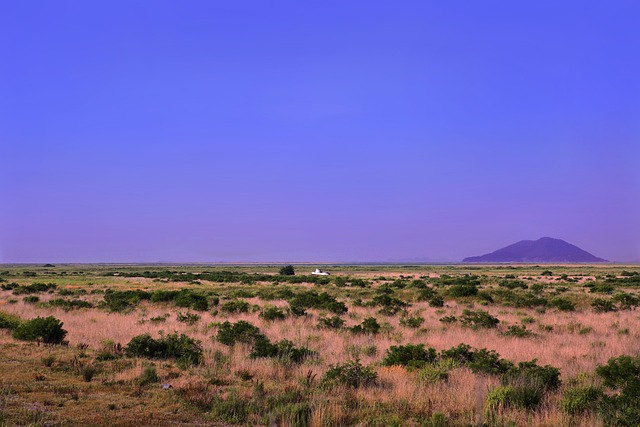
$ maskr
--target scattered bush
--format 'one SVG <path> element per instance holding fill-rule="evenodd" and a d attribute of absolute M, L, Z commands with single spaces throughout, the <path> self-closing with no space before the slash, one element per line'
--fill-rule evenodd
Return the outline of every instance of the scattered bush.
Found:
<path fill-rule="evenodd" d="M 436 296 L 429 300 L 429 306 L 434 308 L 443 307 L 444 305 L 444 299 L 438 296 Z"/>
<path fill-rule="evenodd" d="M 241 300 L 231 300 L 233 301 L 228 301 L 224 303 L 220 306 L 220 310 L 224 312 L 231 313 L 245 313 L 249 311 L 249 303 L 245 301 Z"/>
<path fill-rule="evenodd" d="M 272 306 L 267 308 L 263 309 L 259 316 L 261 318 L 266 321 L 285 320 L 286 316 L 283 310 L 277 307 Z"/>
<path fill-rule="evenodd" d="M 414 329 L 418 328 L 423 324 L 425 320 L 423 317 L 419 316 L 405 316 L 407 317 L 402 317 L 400 320 L 400 325 L 410 328 L 414 328 Z"/>
<path fill-rule="evenodd" d="M 591 305 L 594 311 L 595 312 L 600 313 L 616 311 L 616 307 L 614 305 L 612 299 L 596 298 L 592 300 Z"/>
<path fill-rule="evenodd" d="M 488 312 L 481 310 L 474 311 L 465 309 L 460 317 L 460 320 L 463 326 L 469 327 L 473 329 L 486 328 L 494 328 L 498 325 L 499 321 L 497 318 L 489 314 Z"/>
<path fill-rule="evenodd" d="M 48 301 L 47 305 L 54 307 L 58 307 L 62 308 L 66 311 L 77 309 L 86 308 L 92 308 L 93 304 L 84 300 L 76 299 L 69 300 L 61 298 L 56 298 Z"/>
<path fill-rule="evenodd" d="M 158 383 L 160 380 L 154 365 L 147 365 L 144 369 L 140 376 L 138 377 L 137 381 L 140 386 L 145 386 L 151 384 Z"/>
<path fill-rule="evenodd" d="M 560 405 L 563 411 L 571 416 L 580 415 L 597 409 L 602 401 L 604 396 L 602 389 L 594 386 L 584 386 L 582 387 L 578 387 L 570 388 L 564 391 Z"/>
<path fill-rule="evenodd" d="M 22 322 L 21 318 L 15 315 L 1 311 L 0 312 L 0 329 L 4 329 L 13 330 L 17 328 L 20 324 Z"/>
<path fill-rule="evenodd" d="M 560 311 L 575 311 L 576 306 L 575 305 L 572 301 L 566 298 L 560 297 L 556 297 L 551 300 L 550 303 L 551 306 L 556 308 Z"/>
<path fill-rule="evenodd" d="M 179 322 L 185 323 L 189 325 L 192 325 L 198 322 L 201 318 L 202 317 L 197 314 L 193 313 L 186 313 L 178 312 L 177 316 L 176 317 Z"/>
<path fill-rule="evenodd" d="M 423 344 L 412 345 L 414 344 L 407 344 L 409 345 L 391 346 L 387 351 L 382 363 L 385 366 L 393 366 L 395 365 L 413 368 L 418 368 L 427 363 L 432 363 L 436 360 L 437 354 L 436 350 L 432 348 L 425 349 Z"/>
<path fill-rule="evenodd" d="M 17 339 L 28 341 L 41 341 L 50 344 L 58 344 L 62 343 L 67 333 L 67 331 L 62 328 L 63 324 L 61 321 L 52 316 L 50 316 L 45 318 L 37 317 L 19 324 L 13 331 L 13 337 Z"/>
<path fill-rule="evenodd" d="M 330 317 L 322 317 L 318 318 L 318 328 L 325 329 L 339 329 L 343 327 L 345 322 L 338 315 Z"/>
<path fill-rule="evenodd" d="M 356 325 L 350 328 L 350 332 L 357 334 L 377 334 L 380 329 L 380 325 L 375 318 L 369 317 L 364 320 L 360 325 Z"/>
<path fill-rule="evenodd" d="M 142 357 L 154 359 L 177 359 L 186 364 L 199 365 L 203 351 L 200 342 L 189 337 L 183 334 L 174 333 L 155 339 L 148 334 L 139 335 L 135 337 L 129 342 L 125 348 L 125 353 L 131 357 Z"/>
<path fill-rule="evenodd" d="M 291 341 L 285 339 L 273 344 L 266 337 L 262 336 L 256 339 L 252 350 L 250 354 L 250 358 L 258 358 L 262 357 L 275 358 L 284 363 L 301 363 L 308 357 L 317 355 L 317 353 L 312 351 L 305 347 L 295 347 Z"/>
<path fill-rule="evenodd" d="M 304 315 L 306 309 L 311 308 L 325 310 L 332 312 L 339 315 L 346 313 L 348 310 L 346 305 L 342 302 L 337 301 L 334 297 L 325 292 L 319 294 L 314 291 L 306 291 L 297 294 L 289 300 L 290 308 L 292 313 L 297 316 Z"/>
<path fill-rule="evenodd" d="M 279 275 L 287 276 L 291 276 L 295 275 L 295 270 L 293 266 L 292 265 L 288 265 L 283 267 L 279 269 Z"/>
<path fill-rule="evenodd" d="M 220 343 L 231 346 L 238 342 L 250 344 L 254 343 L 256 339 L 263 336 L 259 328 L 246 321 L 239 321 L 235 323 L 230 323 L 229 321 L 225 321 L 219 328 L 217 334 L 217 339 Z"/>
<path fill-rule="evenodd" d="M 506 336 L 512 336 L 520 338 L 525 338 L 534 335 L 533 332 L 529 331 L 524 325 L 511 325 L 513 326 L 509 326 L 507 330 L 504 334 Z"/>
<path fill-rule="evenodd" d="M 467 297 L 477 295 L 478 291 L 478 287 L 471 285 L 454 285 L 449 288 L 447 294 L 452 297 Z"/>
<path fill-rule="evenodd" d="M 357 359 L 341 365 L 332 365 L 325 374 L 322 380 L 324 386 L 342 385 L 354 388 L 366 387 L 375 385 L 377 382 L 377 373 L 370 367 L 365 367 Z"/>

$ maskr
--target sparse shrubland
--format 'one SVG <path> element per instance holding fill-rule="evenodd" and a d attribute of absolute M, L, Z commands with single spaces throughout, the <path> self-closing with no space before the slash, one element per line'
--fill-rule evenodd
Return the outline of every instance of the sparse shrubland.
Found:
<path fill-rule="evenodd" d="M 4 374 L 0 387 L 1 420 L 8 425 L 56 425 L 67 419 L 78 425 L 110 425 L 114 418 L 123 425 L 216 424 L 224 425 L 507 426 L 637 426 L 640 420 L 636 402 L 640 399 L 639 339 L 640 271 L 636 266 L 497 266 L 336 266 L 329 277 L 308 276 L 306 266 L 296 266 L 293 275 L 274 267 L 226 267 L 88 266 L 33 268 L 10 267 L 0 273 L 0 368 Z"/>

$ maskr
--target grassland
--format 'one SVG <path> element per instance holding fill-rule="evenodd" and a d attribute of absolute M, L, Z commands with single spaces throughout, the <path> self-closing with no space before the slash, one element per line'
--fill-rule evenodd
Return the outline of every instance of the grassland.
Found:
<path fill-rule="evenodd" d="M 619 409 L 630 392 L 597 369 L 618 356 L 640 357 L 639 265 L 597 265 L 434 265 L 428 266 L 402 265 L 319 266 L 331 272 L 331 277 L 306 276 L 317 266 L 295 266 L 296 276 L 279 276 L 279 266 L 117 265 L 0 266 L 0 425 L 139 426 L 143 425 L 422 426 L 578 426 L 633 425 L 634 409 Z M 66 333 L 60 344 L 47 344 L 43 338 L 15 339 L 17 324 L 48 315 L 60 320 Z"/>

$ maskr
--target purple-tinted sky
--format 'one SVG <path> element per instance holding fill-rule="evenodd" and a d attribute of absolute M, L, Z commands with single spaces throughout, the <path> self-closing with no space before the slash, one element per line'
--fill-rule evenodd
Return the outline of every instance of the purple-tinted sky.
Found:
<path fill-rule="evenodd" d="M 398 2 L 344 1 L 134 2 L 4 2 L 0 10 L 0 262 L 257 261 L 376 261 L 410 259 L 453 260 L 490 251 L 522 239 L 556 236 L 608 260 L 640 260 L 640 7 L 637 2 L 536 1 Z"/>

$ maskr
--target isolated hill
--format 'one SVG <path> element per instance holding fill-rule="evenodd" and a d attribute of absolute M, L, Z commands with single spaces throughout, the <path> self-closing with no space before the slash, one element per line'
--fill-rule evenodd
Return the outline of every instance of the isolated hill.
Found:
<path fill-rule="evenodd" d="M 462 262 L 478 262 L 482 263 L 501 262 L 540 263 L 557 262 L 586 263 L 607 262 L 607 261 L 562 240 L 546 237 L 535 240 L 524 240 L 484 255 L 465 258 Z"/>

